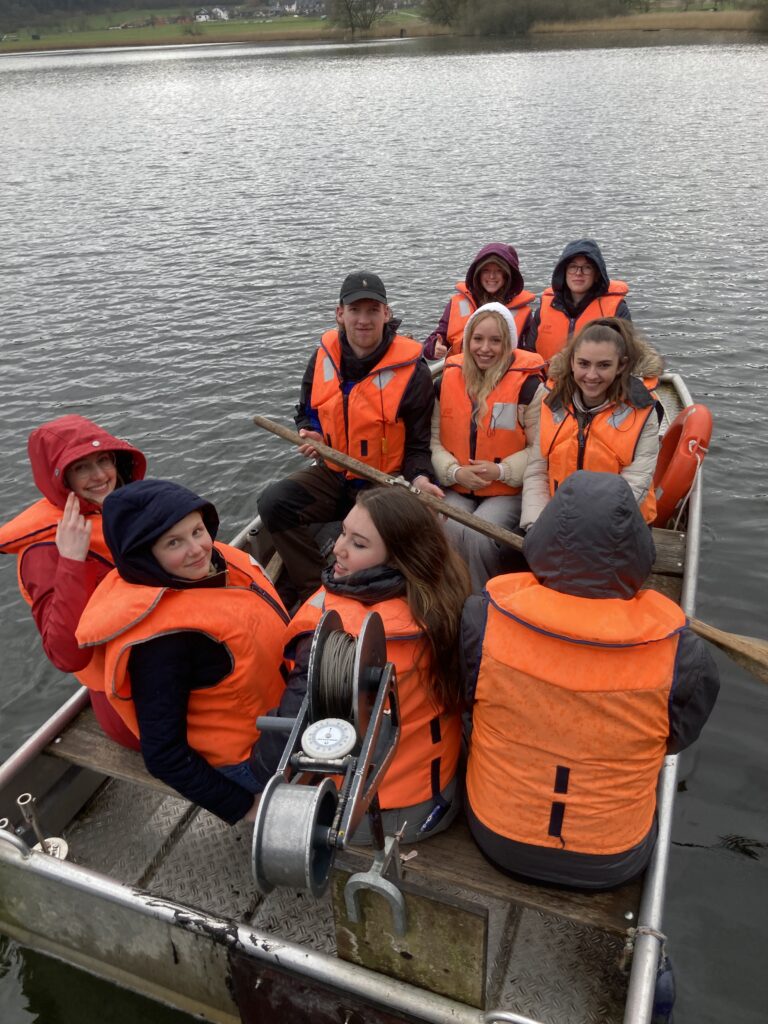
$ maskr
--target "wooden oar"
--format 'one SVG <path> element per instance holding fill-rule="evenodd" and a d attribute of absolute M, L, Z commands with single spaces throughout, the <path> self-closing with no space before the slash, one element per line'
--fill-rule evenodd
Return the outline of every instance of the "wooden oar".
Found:
<path fill-rule="evenodd" d="M 693 631 L 722 650 L 732 659 L 756 677 L 768 684 L 768 642 L 760 639 L 736 634 L 721 630 L 695 618 L 689 618 L 689 624 Z"/>
<path fill-rule="evenodd" d="M 717 646 L 741 666 L 758 678 L 768 684 L 768 641 L 722 631 L 695 618 L 690 618 L 689 623 L 694 632 Z M 294 445 L 311 444 L 321 457 L 340 466 L 369 481 L 384 485 L 406 484 L 322 443 L 301 438 L 297 433 L 263 416 L 257 415 L 252 418 L 254 423 Z M 418 499 L 434 511 L 453 519 L 501 543 L 509 545 L 518 551 L 522 550 L 522 538 L 508 530 L 485 521 L 476 516 L 456 508 L 435 496 L 408 486 Z M 655 536 L 670 531 L 654 531 Z"/>
<path fill-rule="evenodd" d="M 255 415 L 252 421 L 258 426 L 269 431 L 294 445 L 310 444 L 321 457 L 351 472 L 360 477 L 381 485 L 396 486 L 401 485 L 411 490 L 419 500 L 434 511 L 463 524 L 497 541 L 521 551 L 523 541 L 521 537 L 504 528 L 485 521 L 476 516 L 454 507 L 438 497 L 413 487 L 403 479 L 399 480 L 328 446 L 317 441 L 302 438 L 295 432 L 263 416 Z"/>

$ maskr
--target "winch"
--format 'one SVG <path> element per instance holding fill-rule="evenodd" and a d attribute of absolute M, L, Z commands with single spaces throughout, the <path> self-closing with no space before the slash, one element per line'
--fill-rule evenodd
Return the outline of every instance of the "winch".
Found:
<path fill-rule="evenodd" d="M 402 935 L 405 930 L 405 905 L 399 890 L 385 875 L 399 876 L 398 838 L 384 835 L 377 791 L 396 749 L 401 732 L 395 666 L 386 660 L 386 639 L 381 618 L 375 611 L 367 614 L 357 640 L 345 632 L 338 612 L 325 611 L 315 631 L 309 659 L 307 691 L 296 719 L 261 717 L 256 721 L 259 730 L 288 732 L 287 743 L 275 774 L 264 789 L 255 821 L 252 850 L 253 873 L 258 889 L 265 895 L 277 886 L 307 890 L 317 897 L 325 891 L 336 852 L 344 849 L 367 813 L 375 856 L 371 870 L 350 877 L 344 894 L 348 913 L 352 921 L 359 919 L 356 895 L 363 886 L 381 892 L 392 906 L 395 928 Z"/>

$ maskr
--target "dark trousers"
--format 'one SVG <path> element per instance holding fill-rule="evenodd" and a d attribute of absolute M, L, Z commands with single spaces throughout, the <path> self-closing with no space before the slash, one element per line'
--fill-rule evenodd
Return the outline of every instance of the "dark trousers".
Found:
<path fill-rule="evenodd" d="M 302 602 L 320 586 L 320 577 L 325 561 L 309 527 L 314 524 L 333 522 L 344 518 L 353 505 L 360 486 L 322 464 L 308 466 L 268 486 L 258 500 L 258 507 L 262 520 L 272 536 L 277 551 L 283 559 L 285 569 Z"/>

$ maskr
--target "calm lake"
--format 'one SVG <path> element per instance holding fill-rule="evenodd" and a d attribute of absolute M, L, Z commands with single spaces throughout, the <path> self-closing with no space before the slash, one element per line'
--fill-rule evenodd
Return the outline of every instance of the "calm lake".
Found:
<path fill-rule="evenodd" d="M 715 432 L 705 469 L 705 526 L 697 614 L 726 630 L 766 637 L 768 465 L 768 222 L 765 167 L 768 156 L 768 45 L 741 40 L 682 45 L 656 32 L 623 39 L 544 39 L 524 49 L 443 39 L 340 46 L 273 47 L 226 46 L 0 57 L 0 212 L 2 380 L 0 506 L 9 518 L 36 497 L 26 458 L 26 435 L 41 421 L 76 411 L 135 441 L 149 455 L 151 475 L 176 478 L 217 502 L 227 537 L 255 513 L 255 497 L 266 482 L 296 463 L 281 443 L 250 425 L 255 411 L 288 420 L 311 348 L 332 319 L 340 280 L 361 266 L 381 273 L 404 330 L 421 339 L 433 329 L 457 279 L 483 243 L 499 239 L 517 246 L 527 287 L 542 291 L 564 242 L 588 235 L 600 241 L 612 276 L 629 280 L 632 316 L 715 416 Z M 683 759 L 665 923 L 679 991 L 676 1024 L 764 1023 L 768 998 L 765 956 L 768 909 L 767 688 L 721 657 L 722 695 L 701 740 Z M 141 1001 L 0 939 L 0 1019 L 5 1024 L 95 1024 L 105 1020 L 159 1023 L 192 1019 Z M 0 761 L 74 690 L 73 682 L 47 665 L 9 558 L 0 563 Z"/>

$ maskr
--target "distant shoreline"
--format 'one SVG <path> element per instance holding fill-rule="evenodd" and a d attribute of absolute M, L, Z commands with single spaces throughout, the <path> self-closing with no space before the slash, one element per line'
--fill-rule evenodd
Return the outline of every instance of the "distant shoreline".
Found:
<path fill-rule="evenodd" d="M 353 36 L 341 28 L 321 28 L 317 22 L 311 27 L 293 27 L 287 18 L 286 25 L 262 23 L 210 23 L 200 26 L 199 33 L 191 33 L 176 26 L 157 28 L 108 30 L 51 34 L 40 39 L 8 39 L 0 43 L 0 56 L 9 54 L 96 49 L 231 44 L 242 43 L 268 45 L 296 42 L 339 43 L 436 36 L 454 36 L 459 39 L 462 35 L 413 17 L 410 21 L 383 22 L 370 31 L 357 33 Z M 758 12 L 754 10 L 700 11 L 638 14 L 581 21 L 534 23 L 528 36 L 559 34 L 627 33 L 680 31 L 684 32 L 757 33 Z"/>

